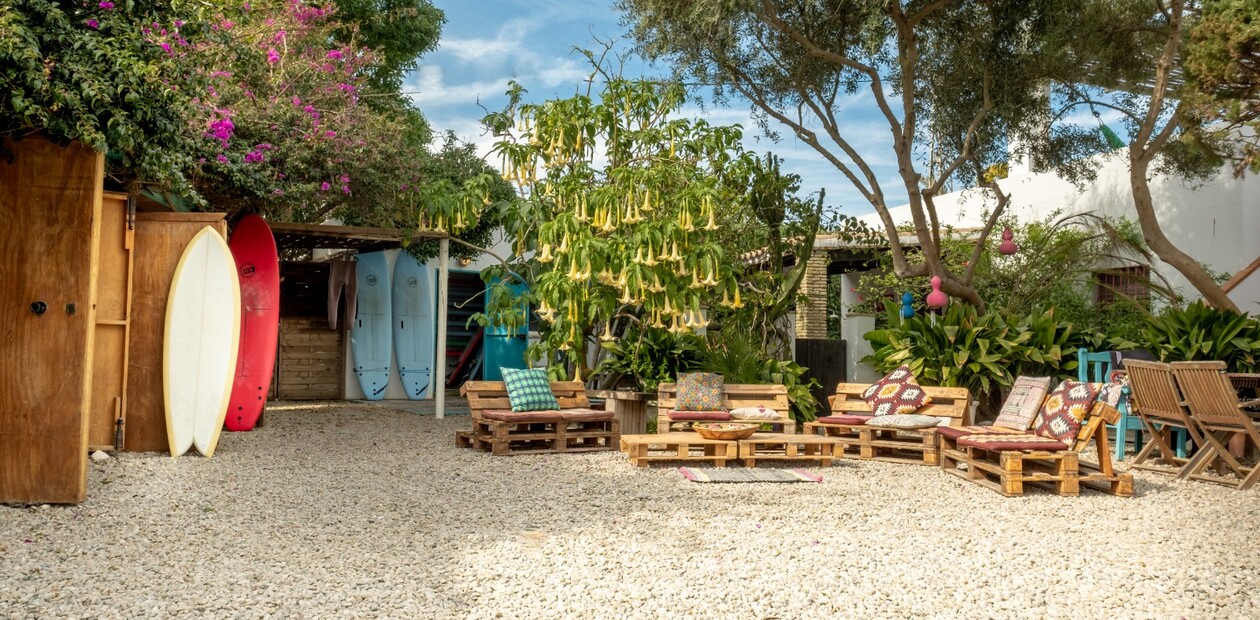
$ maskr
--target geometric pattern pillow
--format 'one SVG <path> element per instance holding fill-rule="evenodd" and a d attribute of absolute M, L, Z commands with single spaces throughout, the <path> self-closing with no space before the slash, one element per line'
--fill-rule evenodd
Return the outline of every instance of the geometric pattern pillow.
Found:
<path fill-rule="evenodd" d="M 872 384 L 863 392 L 862 397 L 870 406 L 873 416 L 903 414 L 912 413 L 930 402 L 930 398 L 916 382 L 908 366 L 904 365 L 896 369 L 880 380 Z"/>
<path fill-rule="evenodd" d="M 516 369 L 500 368 L 501 372 L 511 406 L 512 412 L 558 410 L 560 406 L 552 391 L 546 369 Z"/>
<path fill-rule="evenodd" d="M 1035 425 L 1035 434 L 1043 437 L 1047 437 L 1071 444 L 1075 439 L 1098 394 L 1100 384 L 1067 380 L 1061 383 L 1047 398 L 1038 415 Z"/>
<path fill-rule="evenodd" d="M 677 398 L 674 410 L 679 411 L 725 411 L 722 395 L 724 380 L 721 375 L 714 373 L 683 373 L 678 376 L 677 391 Z"/>
<path fill-rule="evenodd" d="M 1005 402 L 1000 411 L 994 426 L 1023 431 L 1029 429 L 1041 408 L 1042 402 L 1049 390 L 1052 379 L 1048 377 L 1027 377 L 1021 376 L 1016 379 Z"/>

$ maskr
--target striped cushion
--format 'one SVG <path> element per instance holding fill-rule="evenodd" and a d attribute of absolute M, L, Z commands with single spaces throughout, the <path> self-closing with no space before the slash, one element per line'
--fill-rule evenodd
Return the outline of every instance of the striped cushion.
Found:
<path fill-rule="evenodd" d="M 974 447 L 992 451 L 1013 450 L 1023 451 L 1028 450 L 1053 451 L 1068 450 L 1067 444 L 1050 438 L 1027 434 L 1010 434 L 1002 433 L 989 435 L 971 435 L 960 438 L 957 442 L 959 446 Z"/>
<path fill-rule="evenodd" d="M 1050 377 L 1021 377 L 1016 379 L 1001 409 L 994 426 L 1024 431 L 1030 428 L 1050 387 L 1052 381 Z"/>
<path fill-rule="evenodd" d="M 679 411 L 675 410 L 668 413 L 670 419 L 679 421 L 686 420 L 699 421 L 697 420 L 712 421 L 731 421 L 732 415 L 726 411 Z"/>

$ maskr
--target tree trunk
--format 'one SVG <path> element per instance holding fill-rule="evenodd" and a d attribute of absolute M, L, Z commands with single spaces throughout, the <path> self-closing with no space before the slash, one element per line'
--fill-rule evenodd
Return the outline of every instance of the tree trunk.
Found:
<path fill-rule="evenodd" d="M 1149 166 L 1148 158 L 1130 156 L 1130 177 L 1134 204 L 1145 241 L 1152 251 L 1164 262 L 1170 265 L 1183 275 L 1211 306 L 1224 310 L 1239 311 L 1237 306 L 1194 258 L 1179 249 L 1166 237 L 1155 212 L 1147 174 Z"/>

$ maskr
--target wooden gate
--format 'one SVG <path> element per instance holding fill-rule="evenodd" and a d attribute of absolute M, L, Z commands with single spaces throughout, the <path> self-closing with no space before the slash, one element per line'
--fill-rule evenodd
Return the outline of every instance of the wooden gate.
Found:
<path fill-rule="evenodd" d="M 2 144 L 13 158 L 0 158 L 0 216 L 5 224 L 0 234 L 0 503 L 77 503 L 86 499 L 87 441 L 91 387 L 99 226 L 103 180 L 103 155 L 78 144 L 63 148 L 41 137 Z"/>
<path fill-rule="evenodd" d="M 843 340 L 817 339 L 796 339 L 795 344 L 795 355 L 797 363 L 807 368 L 805 379 L 813 378 L 821 385 L 812 391 L 820 404 L 817 413 L 820 417 L 830 414 L 830 406 L 827 398 L 834 393 L 837 385 L 845 380 L 847 342 Z"/>

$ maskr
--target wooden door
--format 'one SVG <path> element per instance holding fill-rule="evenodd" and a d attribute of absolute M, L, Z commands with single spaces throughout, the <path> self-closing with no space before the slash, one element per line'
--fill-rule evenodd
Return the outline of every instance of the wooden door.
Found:
<path fill-rule="evenodd" d="M 163 345 L 166 305 L 175 268 L 185 248 L 194 235 L 206 226 L 215 226 L 226 238 L 226 224 L 223 214 L 154 212 L 136 214 L 134 237 L 132 291 L 127 376 L 127 405 L 124 442 L 126 451 L 159 452 L 168 451 L 162 379 Z"/>
<path fill-rule="evenodd" d="M 33 137 L 1 144 L 13 158 L 0 157 L 0 284 L 0 503 L 78 503 L 86 499 L 88 426 L 95 313 L 93 308 L 103 180 L 103 155 L 78 144 L 63 148 L 43 138 Z"/>
<path fill-rule="evenodd" d="M 104 195 L 101 213 L 101 240 L 98 253 L 99 273 L 97 286 L 96 331 L 94 347 L 92 396 L 88 438 L 89 450 L 107 450 L 120 449 L 127 404 L 126 393 L 131 277 L 132 270 L 131 251 L 134 233 L 128 213 L 128 200 L 126 194 L 110 193 Z"/>

